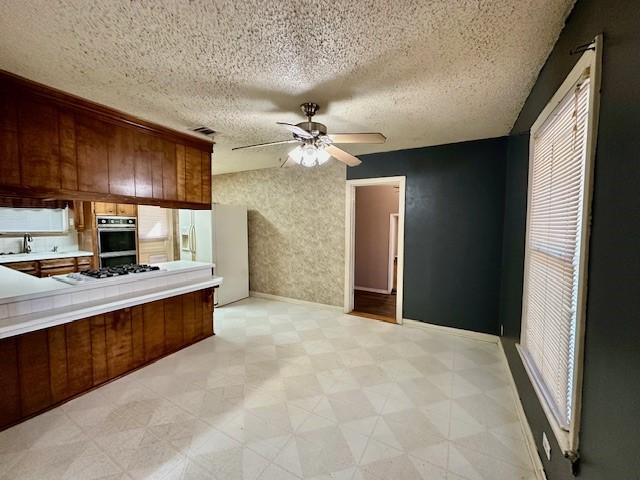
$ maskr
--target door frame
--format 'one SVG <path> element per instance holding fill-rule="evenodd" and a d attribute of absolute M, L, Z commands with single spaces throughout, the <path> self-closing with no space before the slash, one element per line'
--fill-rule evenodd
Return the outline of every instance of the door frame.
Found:
<path fill-rule="evenodd" d="M 403 324 L 403 298 L 404 244 L 405 204 L 406 176 L 395 176 L 393 177 L 381 177 L 351 180 L 346 180 L 345 223 L 345 270 L 344 293 L 344 312 L 349 313 L 353 311 L 354 305 L 355 255 L 355 209 L 356 187 L 386 185 L 399 187 L 398 206 L 398 255 L 397 278 L 396 307 L 396 324 Z"/>
<path fill-rule="evenodd" d="M 399 213 L 391 213 L 389 221 L 389 243 L 388 276 L 387 289 L 388 293 L 392 293 L 394 280 L 394 261 L 396 256 L 395 253 L 397 249 L 399 225 Z"/>

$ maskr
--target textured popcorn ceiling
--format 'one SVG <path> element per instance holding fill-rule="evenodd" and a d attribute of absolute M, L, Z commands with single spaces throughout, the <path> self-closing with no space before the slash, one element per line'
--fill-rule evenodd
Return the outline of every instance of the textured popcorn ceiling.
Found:
<path fill-rule="evenodd" d="M 213 168 L 215 173 L 275 166 L 292 146 L 276 147 L 248 152 L 231 152 L 230 147 L 289 138 L 288 134 L 275 125 L 276 121 L 298 122 L 303 120 L 297 106 L 304 101 L 314 101 L 322 105 L 317 120 L 326 124 L 330 132 L 381 131 L 389 138 L 387 144 L 344 148 L 356 154 L 423 146 L 503 135 L 509 131 L 544 61 L 560 31 L 573 0 L 369 0 L 228 1 L 4 0 L 0 1 L 0 68 L 180 130 L 203 124 L 217 130 Z"/>

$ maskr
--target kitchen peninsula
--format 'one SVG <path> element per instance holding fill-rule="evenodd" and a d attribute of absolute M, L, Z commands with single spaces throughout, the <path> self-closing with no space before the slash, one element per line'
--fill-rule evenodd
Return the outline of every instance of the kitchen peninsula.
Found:
<path fill-rule="evenodd" d="M 214 334 L 213 329 L 213 289 L 222 283 L 222 278 L 213 276 L 211 263 L 176 261 L 156 265 L 159 269 L 96 279 L 79 273 L 68 276 L 38 278 L 0 265 L 0 407 L 0 429 L 43 411 L 119 376 Z"/>
<path fill-rule="evenodd" d="M 135 265 L 143 261 L 135 226 L 150 218 L 138 215 L 138 205 L 175 209 L 211 210 L 211 157 L 213 146 L 212 138 L 187 130 L 177 131 L 0 70 L 0 206 L 6 209 L 0 219 L 0 343 L 0 428 L 6 428 L 182 348 L 213 335 L 213 291 L 223 280 L 213 275 L 212 263 L 171 261 L 180 257 L 172 251 L 151 261 L 147 250 L 144 261 L 155 266 Z M 60 245 L 68 251 L 57 252 Z"/>

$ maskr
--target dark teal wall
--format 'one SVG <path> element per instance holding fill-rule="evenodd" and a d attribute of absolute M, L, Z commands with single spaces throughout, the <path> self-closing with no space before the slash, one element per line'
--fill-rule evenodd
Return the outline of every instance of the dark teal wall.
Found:
<path fill-rule="evenodd" d="M 360 156 L 363 165 L 347 169 L 347 178 L 351 179 L 405 175 L 406 181 L 404 295 L 404 317 L 440 325 L 493 334 L 498 334 L 498 315 L 504 191 L 504 174 L 506 151 L 506 138 L 485 140 Z"/>
<path fill-rule="evenodd" d="M 503 344 L 540 452 L 542 430 L 552 439 L 551 431 L 515 349 L 519 337 L 525 226 L 528 155 L 528 131 L 541 111 L 566 77 L 578 58 L 567 54 L 572 47 L 589 42 L 597 33 L 604 32 L 601 108 L 595 171 L 592 236 L 589 261 L 582 427 L 580 446 L 580 478 L 587 480 L 640 480 L 640 3 L 636 1 L 604 0 L 578 0 L 560 36 L 516 122 L 509 143 L 505 189 L 506 198 L 500 317 L 505 329 Z M 569 462 L 560 456 L 555 442 L 551 463 L 543 459 L 549 480 L 572 479 Z"/>

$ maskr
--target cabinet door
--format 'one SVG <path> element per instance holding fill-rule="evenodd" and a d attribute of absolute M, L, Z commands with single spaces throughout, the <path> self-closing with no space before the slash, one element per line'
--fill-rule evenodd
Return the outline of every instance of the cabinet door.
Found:
<path fill-rule="evenodd" d="M 60 189 L 61 185 L 59 147 L 58 114 L 56 107 L 52 105 L 34 100 L 23 98 L 18 101 L 19 146 L 22 175 L 22 186 L 50 189 Z"/>
<path fill-rule="evenodd" d="M 117 215 L 117 205 L 114 203 L 98 202 L 94 202 L 94 213 L 97 215 Z"/>
<path fill-rule="evenodd" d="M 81 115 L 76 115 L 75 121 L 76 125 L 76 147 L 78 178 L 78 190 L 86 192 L 101 193 L 109 193 L 109 171 L 108 158 L 109 136 L 110 126 L 98 120 Z"/>
<path fill-rule="evenodd" d="M 49 356 L 48 333 L 46 329 L 19 335 L 18 340 L 18 359 L 20 383 L 21 412 L 22 416 L 27 416 L 45 408 L 51 404 L 50 370 L 49 365 Z"/>
<path fill-rule="evenodd" d="M 26 274 L 33 275 L 37 276 L 39 268 L 38 267 L 38 262 L 34 261 L 30 262 L 23 262 L 7 263 L 2 265 L 2 266 L 16 270 Z"/>
<path fill-rule="evenodd" d="M 17 123 L 17 104 L 14 94 L 6 89 L 0 83 L 0 184 L 5 185 L 20 185 L 21 181 Z"/>
<path fill-rule="evenodd" d="M 136 148 L 134 135 L 131 129 L 118 126 L 112 126 L 109 144 L 109 190 L 111 194 L 119 195 L 136 196 L 135 173 Z"/>
<path fill-rule="evenodd" d="M 176 144 L 166 141 L 163 142 L 164 149 L 164 153 L 162 170 L 163 176 L 163 198 L 166 200 L 179 200 L 178 172 L 178 165 L 176 148 Z M 184 183 L 184 171 L 181 177 Z"/>
<path fill-rule="evenodd" d="M 20 388 L 18 366 L 17 341 L 16 337 L 11 337 L 0 340 L 0 390 L 2 393 L 0 396 L 0 428 L 5 425 L 12 423 L 20 418 Z"/>
<path fill-rule="evenodd" d="M 72 112 L 60 109 L 58 118 L 59 126 L 60 158 L 61 188 L 74 191 L 78 189 L 77 174 L 76 142 L 75 121 L 75 117 Z"/>
<path fill-rule="evenodd" d="M 108 376 L 110 379 L 120 375 L 131 369 L 133 364 L 132 330 L 131 309 L 127 308 L 113 312 L 106 327 L 107 362 L 108 372 Z"/>
<path fill-rule="evenodd" d="M 180 296 L 176 297 L 165 299 L 164 304 L 165 341 L 166 352 L 172 352 L 177 350 L 184 344 L 183 323 L 182 300 Z"/>
<path fill-rule="evenodd" d="M 164 310 L 163 300 L 153 302 L 144 304 L 143 309 L 144 351 L 145 357 L 145 361 L 151 361 L 163 355 L 165 350 Z"/>
<path fill-rule="evenodd" d="M 201 202 L 207 204 L 211 205 L 211 191 L 212 187 L 211 180 L 211 156 L 208 152 L 202 151 L 201 153 L 201 157 L 202 187 L 202 194 Z"/>
<path fill-rule="evenodd" d="M 42 269 L 40 271 L 39 277 L 44 278 L 60 275 L 64 275 L 76 272 L 75 266 L 68 266 L 64 267 L 61 267 Z"/>
<path fill-rule="evenodd" d="M 175 148 L 176 166 L 176 179 L 177 199 L 180 201 L 186 201 L 186 147 L 181 144 L 176 144 Z"/>
<path fill-rule="evenodd" d="M 135 217 L 137 213 L 137 206 L 133 204 L 117 204 L 116 207 L 116 212 L 118 216 L 120 216 Z"/>
<path fill-rule="evenodd" d="M 163 141 L 155 136 L 138 133 L 136 133 L 135 178 L 136 197 L 163 199 L 163 165 L 165 155 Z"/>
<path fill-rule="evenodd" d="M 191 202 L 198 203 L 202 202 L 202 162 L 201 151 L 191 147 L 186 147 L 185 162 L 186 195 L 186 201 Z"/>

